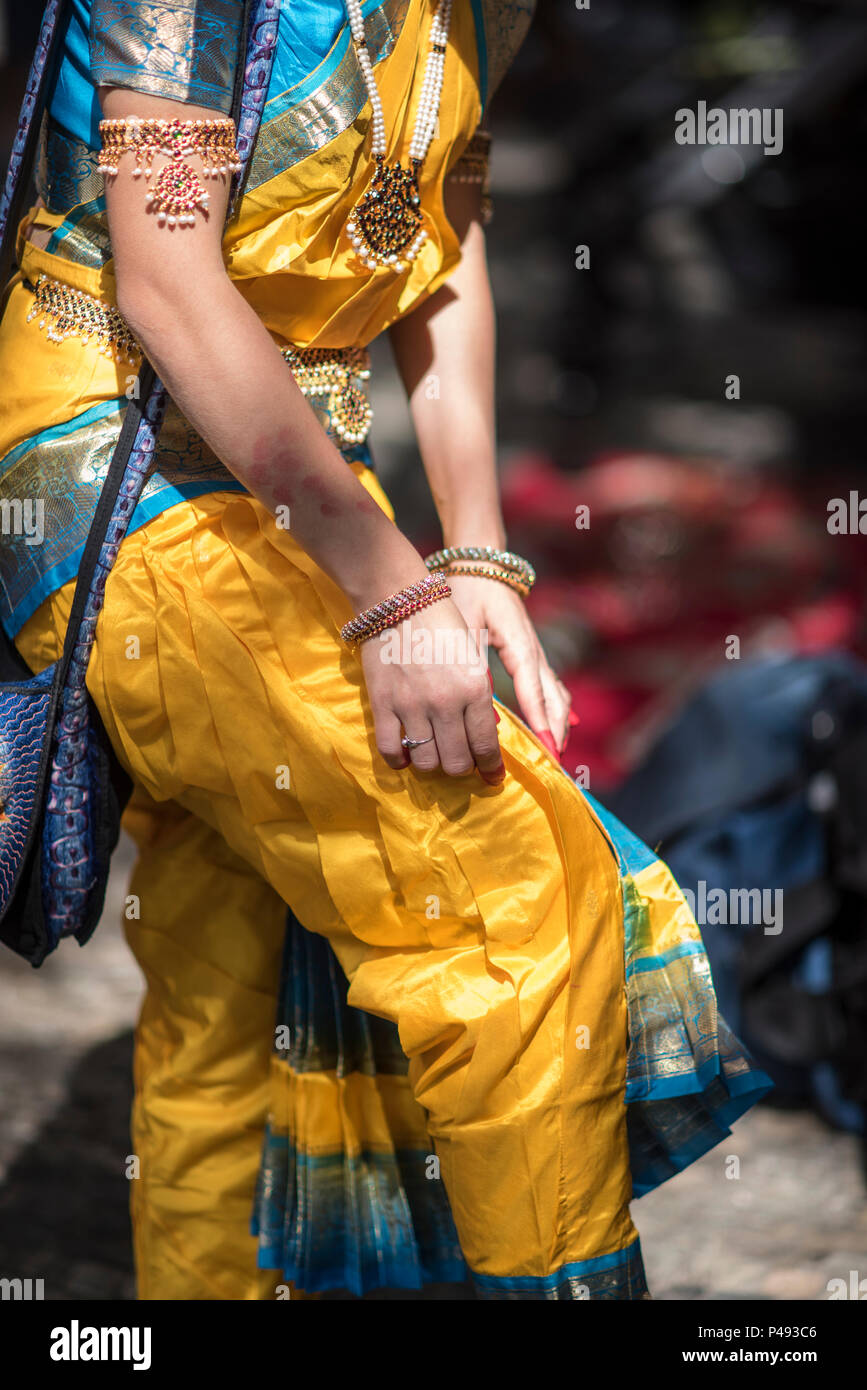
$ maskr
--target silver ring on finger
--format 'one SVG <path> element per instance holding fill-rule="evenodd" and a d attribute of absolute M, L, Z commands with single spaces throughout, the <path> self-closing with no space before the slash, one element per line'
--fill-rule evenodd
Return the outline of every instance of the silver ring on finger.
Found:
<path fill-rule="evenodd" d="M 406 750 L 412 750 L 434 740 L 434 734 L 424 739 L 412 739 L 405 736 L 401 738 L 401 746 Z"/>

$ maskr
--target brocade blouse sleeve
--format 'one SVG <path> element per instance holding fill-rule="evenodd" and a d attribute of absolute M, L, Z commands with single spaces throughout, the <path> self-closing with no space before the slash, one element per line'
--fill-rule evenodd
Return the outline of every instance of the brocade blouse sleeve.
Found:
<path fill-rule="evenodd" d="M 481 188 L 481 220 L 483 226 L 487 226 L 493 218 L 494 212 L 490 181 L 490 166 L 491 134 L 489 124 L 489 114 L 487 109 L 479 124 L 457 160 L 452 164 L 446 177 L 451 181 L 480 184 Z"/>
<path fill-rule="evenodd" d="M 211 108 L 230 115 L 243 20 L 244 0 L 174 0 L 170 3 L 140 0 L 92 0 L 89 33 L 90 69 L 94 84 L 117 86 Z"/>

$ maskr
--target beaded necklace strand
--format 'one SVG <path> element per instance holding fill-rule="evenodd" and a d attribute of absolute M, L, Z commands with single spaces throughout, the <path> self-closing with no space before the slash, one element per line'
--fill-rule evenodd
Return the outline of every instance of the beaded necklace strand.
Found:
<path fill-rule="evenodd" d="M 386 266 L 398 273 L 406 270 L 418 254 L 427 236 L 420 205 L 419 176 L 437 124 L 442 91 L 444 66 L 451 12 L 451 0 L 440 0 L 431 28 L 430 43 L 409 154 L 409 166 L 405 167 L 397 160 L 390 164 L 385 163 L 386 147 L 385 121 L 365 35 L 361 0 L 345 0 L 350 30 L 372 110 L 372 153 L 377 165 L 368 191 L 355 207 L 346 225 L 347 234 L 362 263 L 370 269 Z"/>

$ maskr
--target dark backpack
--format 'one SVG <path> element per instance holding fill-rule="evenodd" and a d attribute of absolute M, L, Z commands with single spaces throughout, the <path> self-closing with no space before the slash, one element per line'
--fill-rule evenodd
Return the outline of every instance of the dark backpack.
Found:
<path fill-rule="evenodd" d="M 745 904 L 745 893 L 780 891 L 781 922 L 722 920 L 709 909 L 701 926 L 722 1014 L 776 1083 L 775 1102 L 812 1103 L 834 1124 L 863 1133 L 867 1111 L 867 810 L 867 668 L 843 653 L 734 663 L 690 701 L 647 758 L 608 801 L 616 815 L 656 849 L 682 887 L 694 892 L 697 903 Z"/>

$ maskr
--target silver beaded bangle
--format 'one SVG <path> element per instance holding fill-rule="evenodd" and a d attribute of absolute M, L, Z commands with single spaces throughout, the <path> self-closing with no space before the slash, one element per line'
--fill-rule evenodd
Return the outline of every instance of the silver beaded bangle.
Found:
<path fill-rule="evenodd" d="M 492 547 L 472 547 L 456 546 L 442 549 L 432 553 L 424 560 L 428 569 L 434 571 L 444 569 L 454 561 L 490 561 L 518 574 L 530 589 L 536 581 L 535 571 L 528 561 L 513 552 Z"/>

